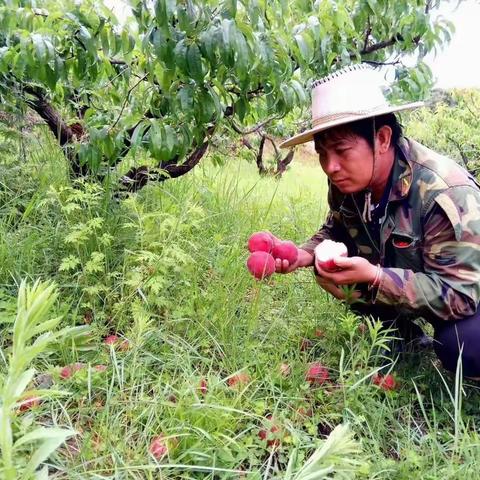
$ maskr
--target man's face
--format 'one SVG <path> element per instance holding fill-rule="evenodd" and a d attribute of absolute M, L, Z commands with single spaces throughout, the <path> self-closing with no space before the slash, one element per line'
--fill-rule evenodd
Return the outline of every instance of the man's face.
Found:
<path fill-rule="evenodd" d="M 371 147 L 365 139 L 350 132 L 345 132 L 345 134 L 338 134 L 325 136 L 321 140 L 314 143 L 318 154 L 321 167 L 333 184 L 343 193 L 353 193 L 358 192 L 368 187 L 372 176 L 373 164 L 373 153 Z"/>

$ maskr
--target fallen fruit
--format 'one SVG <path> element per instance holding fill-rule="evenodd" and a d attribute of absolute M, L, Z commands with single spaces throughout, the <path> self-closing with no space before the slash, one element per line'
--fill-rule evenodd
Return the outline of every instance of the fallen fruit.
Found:
<path fill-rule="evenodd" d="M 281 434 L 281 430 L 279 425 L 275 421 L 271 415 L 266 416 L 267 423 L 266 428 L 260 429 L 258 435 L 261 440 L 267 442 L 267 446 L 272 447 L 272 446 L 276 447 L 280 445 L 280 441 L 279 434 Z"/>
<path fill-rule="evenodd" d="M 336 257 L 348 257 L 348 252 L 347 248 L 345 244 L 341 242 L 336 242 L 326 239 L 328 240 L 323 240 L 320 244 L 315 247 L 315 261 L 318 266 L 324 270 L 329 271 L 335 271 L 339 269 L 334 261 Z"/>
<path fill-rule="evenodd" d="M 265 232 L 261 231 L 263 232 L 258 232 L 251 235 L 248 241 L 248 248 L 251 253 L 259 251 L 270 253 L 272 250 L 274 243 L 272 236 L 269 232 Z"/>
<path fill-rule="evenodd" d="M 329 373 L 327 368 L 318 362 L 315 362 L 310 364 L 305 377 L 308 382 L 312 385 L 321 385 L 328 381 L 330 377 L 329 378 Z"/>
<path fill-rule="evenodd" d="M 279 368 L 280 374 L 285 377 L 289 376 L 291 373 L 291 368 L 288 364 L 284 363 L 282 363 Z"/>
<path fill-rule="evenodd" d="M 316 329 L 314 333 L 314 336 L 318 338 L 323 338 L 325 334 L 323 330 L 319 329 Z"/>
<path fill-rule="evenodd" d="M 71 377 L 74 373 L 82 369 L 85 365 L 82 363 L 76 362 L 76 363 L 63 367 L 60 371 L 60 377 L 63 379 L 67 379 Z"/>
<path fill-rule="evenodd" d="M 390 374 L 384 375 L 376 373 L 372 378 L 373 383 L 378 386 L 382 389 L 386 391 L 390 391 L 395 390 L 397 386 L 397 382 L 392 374 Z"/>
<path fill-rule="evenodd" d="M 23 400 L 22 400 L 20 404 L 19 409 L 20 412 L 24 412 L 40 405 L 40 398 L 33 396 L 28 396 Z"/>
<path fill-rule="evenodd" d="M 229 386 L 231 388 L 245 384 L 248 384 L 251 380 L 249 375 L 248 374 L 244 372 L 240 372 L 240 373 L 234 375 L 229 378 L 228 378 L 227 382 Z"/>
<path fill-rule="evenodd" d="M 268 253 L 263 251 L 257 251 L 252 253 L 249 257 L 247 261 L 247 267 L 250 272 L 256 279 L 260 280 L 271 275 L 275 272 L 275 261 L 273 257 Z"/>
<path fill-rule="evenodd" d="M 272 255 L 275 259 L 278 258 L 288 261 L 290 265 L 296 262 L 298 257 L 298 250 L 296 246 L 293 242 L 289 241 L 281 241 L 274 246 L 272 250 Z"/>
<path fill-rule="evenodd" d="M 208 385 L 206 379 L 203 378 L 200 380 L 199 387 L 200 392 L 205 396 L 208 390 Z"/>
<path fill-rule="evenodd" d="M 106 371 L 107 367 L 106 365 L 100 364 L 94 367 L 95 370 L 99 372 L 103 372 Z"/>
<path fill-rule="evenodd" d="M 119 341 L 119 337 L 116 335 L 113 334 L 108 336 L 104 339 L 104 344 L 110 345 L 114 345 L 115 344 Z"/>
<path fill-rule="evenodd" d="M 164 434 L 161 434 L 153 438 L 149 448 L 149 452 L 158 460 L 162 459 L 166 455 L 168 454 L 168 448 Z"/>

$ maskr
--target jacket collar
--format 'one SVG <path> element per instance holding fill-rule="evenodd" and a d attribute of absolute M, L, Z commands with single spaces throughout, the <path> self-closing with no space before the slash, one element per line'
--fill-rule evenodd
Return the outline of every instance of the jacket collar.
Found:
<path fill-rule="evenodd" d="M 411 163 L 411 151 L 410 153 L 411 146 L 409 140 L 402 137 L 399 141 L 398 147 L 395 157 L 393 168 L 392 185 L 389 197 L 389 201 L 401 200 L 407 196 L 409 192 L 412 183 L 413 171 Z"/>

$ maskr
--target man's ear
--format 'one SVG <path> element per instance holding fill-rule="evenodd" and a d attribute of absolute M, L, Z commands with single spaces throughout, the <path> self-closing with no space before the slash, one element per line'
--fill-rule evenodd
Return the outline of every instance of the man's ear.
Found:
<path fill-rule="evenodd" d="M 382 154 L 387 152 L 391 145 L 392 129 L 388 125 L 384 125 L 377 131 L 376 140 L 377 144 L 376 146 L 377 152 L 382 153 Z"/>

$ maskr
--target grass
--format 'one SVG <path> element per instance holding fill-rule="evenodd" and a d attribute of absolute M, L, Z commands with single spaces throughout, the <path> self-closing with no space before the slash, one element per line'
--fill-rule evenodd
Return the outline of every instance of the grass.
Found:
<path fill-rule="evenodd" d="M 479 388 L 442 371 L 431 353 L 413 356 L 402 363 L 388 366 L 399 382 L 399 389 L 387 393 L 371 383 L 371 377 L 380 367 L 379 349 L 389 334 L 379 331 L 379 325 L 354 316 L 346 307 L 318 289 L 309 270 L 256 283 L 246 272 L 246 241 L 252 231 L 266 229 L 300 244 L 318 228 L 326 214 L 326 184 L 319 168 L 298 158 L 281 181 L 258 177 L 255 166 L 232 156 L 221 169 L 206 163 L 185 178 L 150 186 L 124 202 L 113 202 L 101 187 L 85 183 L 68 184 L 61 155 L 42 135 L 27 145 L 24 162 L 18 162 L 17 153 L 3 160 L 0 181 L 0 307 L 2 322 L 0 377 L 6 385 L 17 294 L 21 279 L 54 281 L 59 293 L 51 315 L 62 315 L 62 327 L 85 326 L 82 334 L 60 339 L 33 360 L 36 378 L 31 385 L 47 385 L 39 406 L 21 413 L 12 409 L 13 436 L 18 436 L 33 426 L 56 426 L 77 432 L 56 450 L 47 461 L 53 479 L 111 478 L 153 479 L 162 478 L 294 478 L 437 479 L 478 478 L 479 443 L 478 432 Z M 331 381 L 313 389 L 304 379 L 309 362 L 320 361 L 329 368 Z M 268 414 L 279 428 L 280 447 L 271 448 L 257 433 L 272 426 Z M 169 453 L 158 461 L 148 451 L 153 438 L 163 434 Z M 83 366 L 67 380 L 60 377 L 61 368 L 79 361 Z M 349 423 L 355 442 L 341 429 L 324 442 L 336 426 Z M 231 388 L 228 381 L 240 373 L 248 374 L 248 380 Z M 121 339 L 112 346 L 104 345 L 103 338 L 114 333 Z M 283 362 L 292 368 L 287 378 L 278 369 Z M 33 454 L 25 447 L 17 461 Z M 307 459 L 317 450 L 313 470 Z M 59 389 L 69 393 L 65 396 L 48 393 Z M 366 321 L 369 327 L 363 334 L 358 327 Z M 307 349 L 300 349 L 303 339 L 310 339 Z M 104 372 L 94 368 L 105 364 Z"/>

